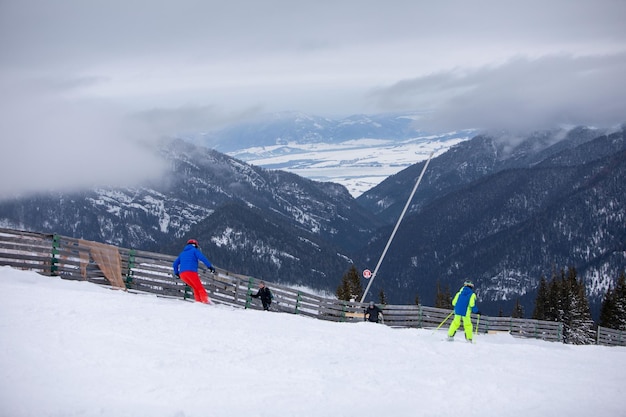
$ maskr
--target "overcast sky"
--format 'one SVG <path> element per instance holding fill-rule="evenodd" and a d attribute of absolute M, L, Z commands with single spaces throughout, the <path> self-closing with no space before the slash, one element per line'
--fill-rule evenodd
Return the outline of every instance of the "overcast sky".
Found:
<path fill-rule="evenodd" d="M 162 0 L 0 0 L 0 135 L 2 154 L 0 195 L 34 187 L 57 187 L 61 173 L 80 169 L 90 173 L 81 176 L 82 183 L 109 183 L 153 175 L 160 168 L 154 160 L 142 160 L 139 140 L 149 140 L 161 134 L 212 129 L 259 113 L 288 110 L 328 116 L 408 110 L 428 111 L 421 127 L 440 131 L 464 128 L 500 128 L 531 129 L 566 124 L 614 125 L 626 121 L 626 0 L 474 1 L 266 0 L 262 1 Z M 25 184 L 7 180 L 19 168 Z"/>

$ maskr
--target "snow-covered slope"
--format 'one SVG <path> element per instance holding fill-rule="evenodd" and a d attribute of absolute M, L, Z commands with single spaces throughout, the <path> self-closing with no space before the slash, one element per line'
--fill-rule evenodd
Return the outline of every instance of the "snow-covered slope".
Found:
<path fill-rule="evenodd" d="M 470 132 L 455 132 L 444 135 L 419 137 L 404 140 L 384 139 L 355 139 L 337 143 L 300 143 L 294 142 L 269 146 L 253 147 L 230 152 L 229 155 L 243 160 L 251 164 L 270 169 L 279 169 L 291 172 L 313 180 L 334 182 L 344 185 L 353 196 L 357 197 L 380 183 L 388 177 L 409 166 L 424 160 L 432 153 L 437 156 L 443 153 L 453 146 L 472 137 Z"/>
<path fill-rule="evenodd" d="M 420 114 L 395 114 L 355 115 L 341 119 L 333 119 L 293 112 L 285 112 L 266 115 L 256 120 L 237 124 L 219 131 L 204 134 L 186 135 L 186 139 L 210 147 L 254 165 L 270 169 L 279 169 L 291 172 L 312 180 L 335 182 L 344 185 L 353 196 L 357 197 L 390 176 L 409 166 L 426 159 L 433 151 L 437 156 L 458 143 L 471 138 L 475 134 L 474 130 L 455 131 L 441 134 L 432 134 L 419 130 L 416 123 Z"/>
<path fill-rule="evenodd" d="M 0 415 L 18 417 L 76 416 L 123 417 L 297 416 L 301 417 L 387 415 L 396 416 L 539 417 L 561 415 L 575 417 L 623 415 L 623 394 L 626 381 L 626 348 L 570 345 L 512 338 L 506 334 L 476 336 L 476 344 L 464 343 L 459 335 L 454 343 L 443 342 L 444 332 L 430 329 L 395 329 L 371 323 L 330 323 L 288 314 L 233 309 L 109 290 L 86 282 L 67 281 L 1 266 L 0 270 Z"/>

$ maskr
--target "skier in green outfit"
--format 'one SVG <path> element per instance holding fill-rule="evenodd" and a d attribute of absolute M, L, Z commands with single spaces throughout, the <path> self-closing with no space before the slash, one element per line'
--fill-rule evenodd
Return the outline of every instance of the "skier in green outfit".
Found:
<path fill-rule="evenodd" d="M 456 332 L 460 326 L 462 319 L 466 339 L 468 342 L 472 342 L 473 332 L 473 328 L 471 320 L 471 313 L 480 314 L 480 313 L 476 305 L 476 295 L 473 290 L 474 286 L 473 282 L 469 280 L 466 280 L 463 287 L 456 294 L 452 301 L 455 316 L 448 330 L 448 340 L 452 341 Z"/>

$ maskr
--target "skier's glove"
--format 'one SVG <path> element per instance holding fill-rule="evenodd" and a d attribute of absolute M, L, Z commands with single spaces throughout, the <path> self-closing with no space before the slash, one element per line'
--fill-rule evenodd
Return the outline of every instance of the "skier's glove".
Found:
<path fill-rule="evenodd" d="M 216 272 L 215 268 L 211 266 L 211 267 L 208 268 L 211 273 L 215 274 Z"/>
<path fill-rule="evenodd" d="M 174 274 L 177 279 L 180 279 L 180 275 L 178 274 Z"/>

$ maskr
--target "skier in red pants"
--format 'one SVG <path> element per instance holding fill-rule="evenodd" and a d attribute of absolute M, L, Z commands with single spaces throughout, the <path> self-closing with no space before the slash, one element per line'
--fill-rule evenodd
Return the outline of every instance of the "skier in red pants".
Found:
<path fill-rule="evenodd" d="M 194 299 L 199 302 L 210 304 L 209 298 L 200 280 L 198 273 L 198 267 L 199 261 L 202 261 L 213 274 L 215 270 L 210 262 L 202 253 L 198 248 L 198 242 L 194 239 L 189 239 L 185 247 L 181 253 L 176 259 L 173 264 L 174 274 L 178 277 L 193 289 Z"/>

